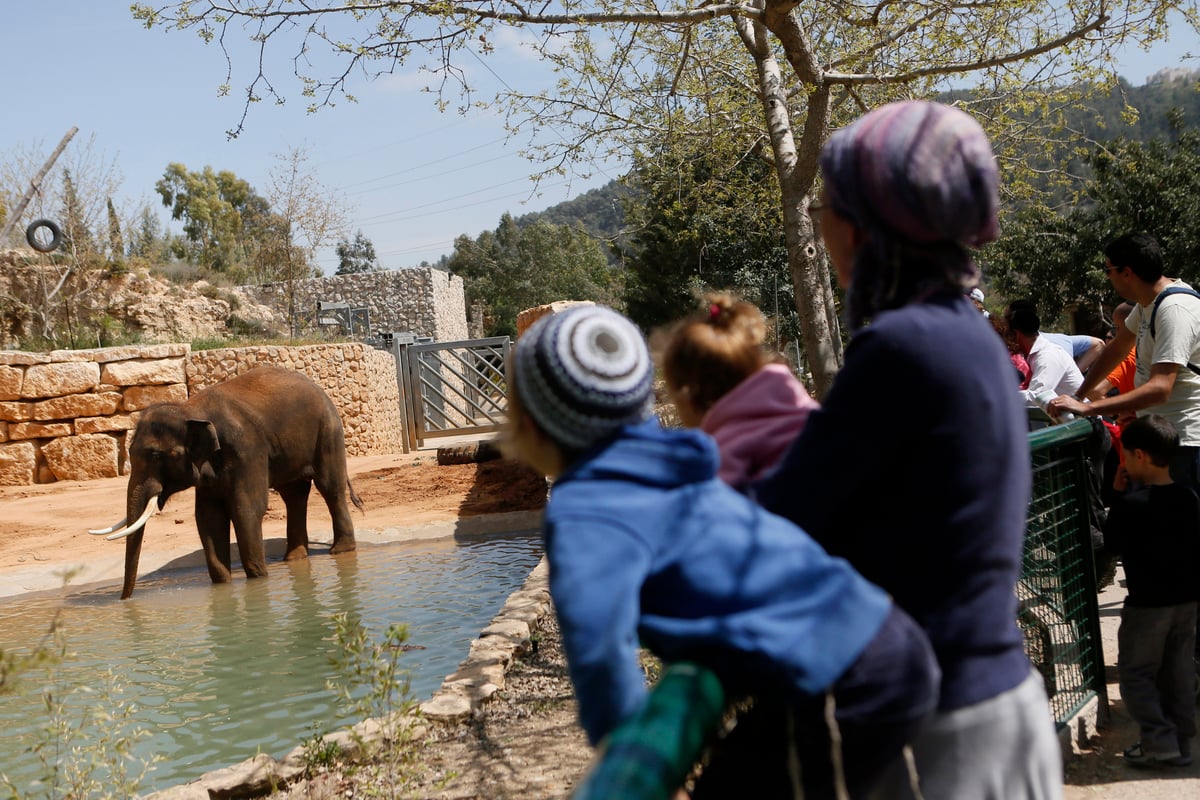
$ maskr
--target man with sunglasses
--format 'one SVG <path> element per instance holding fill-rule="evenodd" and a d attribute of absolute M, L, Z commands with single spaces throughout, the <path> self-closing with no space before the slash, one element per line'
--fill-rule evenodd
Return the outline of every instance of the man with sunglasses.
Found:
<path fill-rule="evenodd" d="M 1135 304 L 1124 325 L 1119 327 L 1074 396 L 1060 396 L 1051 401 L 1052 408 L 1081 415 L 1117 416 L 1131 412 L 1159 414 L 1171 422 L 1180 435 L 1182 448 L 1170 467 L 1174 481 L 1199 490 L 1197 459 L 1200 454 L 1200 296 L 1184 282 L 1164 275 L 1162 251 L 1157 241 L 1147 233 L 1130 233 L 1107 244 L 1105 271 L 1116 293 Z M 1086 403 L 1080 401 L 1116 367 L 1136 345 L 1137 370 L 1132 391 Z"/>

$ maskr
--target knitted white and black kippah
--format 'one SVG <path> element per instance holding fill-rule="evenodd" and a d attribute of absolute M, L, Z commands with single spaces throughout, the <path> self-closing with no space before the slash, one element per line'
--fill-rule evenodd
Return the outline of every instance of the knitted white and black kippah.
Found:
<path fill-rule="evenodd" d="M 539 319 L 518 340 L 514 359 L 517 389 L 522 407 L 555 442 L 580 451 L 616 432 L 621 427 L 646 420 L 653 411 L 653 365 L 643 336 L 633 323 L 615 311 L 599 306 L 579 306 Z"/>

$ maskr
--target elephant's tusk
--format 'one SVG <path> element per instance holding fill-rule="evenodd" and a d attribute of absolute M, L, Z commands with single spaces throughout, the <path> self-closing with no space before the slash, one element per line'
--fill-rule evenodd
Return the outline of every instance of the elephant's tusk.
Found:
<path fill-rule="evenodd" d="M 94 535 L 103 535 L 111 533 L 119 529 L 126 524 L 127 518 L 122 518 L 120 521 L 104 529 L 89 529 L 87 533 Z"/>
<path fill-rule="evenodd" d="M 118 539 L 126 537 L 141 530 L 150 516 L 157 511 L 156 502 L 158 495 L 154 495 L 149 500 L 143 512 L 137 521 L 126 528 L 117 531 L 106 536 L 106 540 L 112 541 Z"/>

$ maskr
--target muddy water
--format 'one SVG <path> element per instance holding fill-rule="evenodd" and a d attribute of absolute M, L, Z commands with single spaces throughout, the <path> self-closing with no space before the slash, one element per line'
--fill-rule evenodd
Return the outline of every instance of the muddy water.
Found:
<path fill-rule="evenodd" d="M 394 622 L 410 626 L 409 644 L 419 647 L 404 653 L 401 663 L 411 671 L 413 696 L 427 699 L 465 656 L 469 645 L 541 558 L 540 540 L 533 532 L 457 540 L 448 539 L 367 547 L 341 557 L 319 555 L 295 564 L 271 563 L 269 579 L 212 586 L 203 569 L 141 581 L 132 599 L 121 603 L 113 586 L 59 597 L 15 598 L 0 601 L 0 650 L 18 651 L 39 640 L 60 608 L 69 655 L 51 677 L 40 671 L 27 675 L 15 696 L 0 698 L 0 773 L 33 795 L 34 781 L 45 772 L 32 746 L 46 740 L 42 688 L 87 685 L 99 688 L 109 667 L 127 684 L 122 691 L 70 696 L 71 716 L 77 723 L 85 702 L 113 709 L 126 702 L 134 704 L 134 724 L 152 734 L 137 741 L 134 757 L 161 756 L 140 792 L 181 783 L 262 752 L 280 757 L 318 729 L 330 732 L 358 720 L 343 712 L 325 682 L 336 676 L 329 659 L 335 654 L 333 616 L 343 611 L 366 626 L 376 640 Z M 68 744 L 87 744 L 87 735 Z"/>

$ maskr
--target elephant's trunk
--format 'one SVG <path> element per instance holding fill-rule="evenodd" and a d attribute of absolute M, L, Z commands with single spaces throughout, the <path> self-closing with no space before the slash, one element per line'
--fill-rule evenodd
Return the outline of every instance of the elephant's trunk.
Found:
<path fill-rule="evenodd" d="M 127 510 L 126 519 L 133 519 L 137 516 L 137 521 L 123 530 L 109 535 L 109 539 L 124 537 L 126 542 L 124 577 L 121 599 L 126 599 L 131 596 L 136 582 L 139 559 L 144 536 L 144 526 L 146 521 L 156 508 L 159 497 L 158 486 L 148 491 L 144 486 L 131 484 L 127 497 Z"/>
<path fill-rule="evenodd" d="M 144 528 L 126 537 L 126 550 L 123 587 L 120 597 L 123 601 L 132 595 L 136 579 L 141 547 L 144 536 Z"/>

